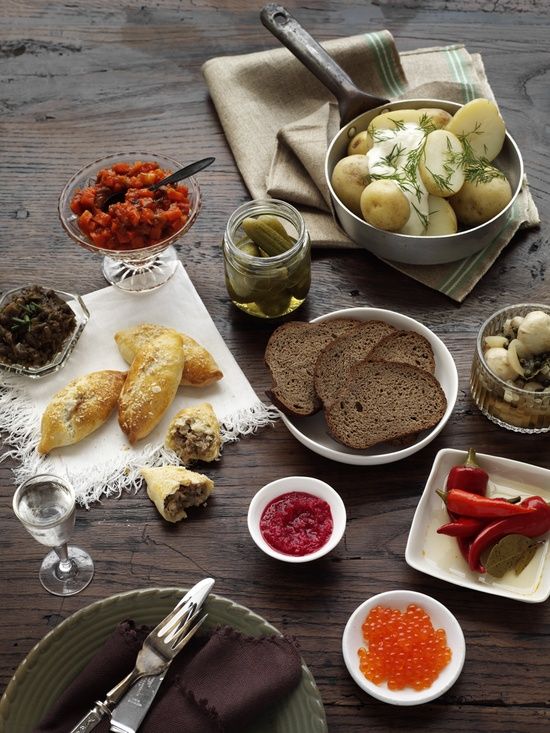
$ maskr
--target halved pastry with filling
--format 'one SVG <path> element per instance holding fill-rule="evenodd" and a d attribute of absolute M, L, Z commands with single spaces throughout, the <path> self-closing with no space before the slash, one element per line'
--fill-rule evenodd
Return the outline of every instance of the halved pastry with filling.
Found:
<path fill-rule="evenodd" d="M 53 396 L 43 414 L 41 424 L 41 437 L 37 451 L 42 454 L 47 454 L 54 448 L 70 445 L 78 442 L 103 425 L 115 407 L 125 381 L 126 373 L 113 370 L 104 370 L 94 372 L 75 378 Z"/>
<path fill-rule="evenodd" d="M 208 350 L 186 334 L 180 333 L 185 362 L 181 380 L 182 385 L 197 387 L 204 387 L 221 379 L 223 375 L 216 362 Z M 122 356 L 127 363 L 131 364 L 136 354 L 144 348 L 153 340 L 159 336 L 168 332 L 177 333 L 175 329 L 155 324 L 143 323 L 120 331 L 113 335 Z"/>
<path fill-rule="evenodd" d="M 147 493 L 159 512 L 167 521 L 175 523 L 187 517 L 186 509 L 192 506 L 199 506 L 205 502 L 213 490 L 214 484 L 209 478 L 202 474 L 191 471 L 183 467 L 173 466 L 141 468 L 140 471 L 147 484 Z"/>
<path fill-rule="evenodd" d="M 221 445 L 220 424 L 211 405 L 206 402 L 199 405 L 183 409 L 176 414 L 169 425 L 165 441 L 165 446 L 175 452 L 184 464 L 198 460 L 210 462 L 217 459 L 220 455 Z"/>

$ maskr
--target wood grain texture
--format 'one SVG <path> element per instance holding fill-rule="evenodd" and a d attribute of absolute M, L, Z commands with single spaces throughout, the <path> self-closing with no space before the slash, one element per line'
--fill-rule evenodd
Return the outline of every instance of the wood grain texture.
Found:
<path fill-rule="evenodd" d="M 496 733 L 547 733 L 549 725 L 550 615 L 547 604 L 529 605 L 457 588 L 414 571 L 403 562 L 410 522 L 436 452 L 445 447 L 477 449 L 550 468 L 548 437 L 519 436 L 496 427 L 481 416 L 468 395 L 468 377 L 477 329 L 488 314 L 505 303 L 548 301 L 550 153 L 548 143 L 550 60 L 547 3 L 542 0 L 427 2 L 313 0 L 309 3 L 287 2 L 287 6 L 319 41 L 387 27 L 394 34 L 399 50 L 464 41 L 469 51 L 482 53 L 487 73 L 509 128 L 522 150 L 526 170 L 543 223 L 540 229 L 519 234 L 461 306 L 394 271 L 366 252 L 315 252 L 311 294 L 297 317 L 303 321 L 339 308 L 370 305 L 401 311 L 425 323 L 444 340 L 456 360 L 460 378 L 458 403 L 447 427 L 428 448 L 397 464 L 365 468 L 335 464 L 312 453 L 293 440 L 280 421 L 254 437 L 226 447 L 222 460 L 208 472 L 217 487 L 207 509 L 174 528 L 161 521 L 143 490 L 78 513 L 75 541 L 93 553 L 97 577 L 82 594 L 62 601 L 43 592 L 36 576 L 43 552 L 18 523 L 10 510 L 13 485 L 10 460 L 0 463 L 0 525 L 2 616 L 0 682 L 3 688 L 32 646 L 63 619 L 92 601 L 120 591 L 159 585 L 189 585 L 207 574 L 216 577 L 216 592 L 243 603 L 300 641 L 302 654 L 320 685 L 331 733 L 486 730 Z M 217 163 L 201 177 L 205 207 L 179 249 L 182 261 L 224 339 L 259 395 L 270 385 L 262 354 L 274 324 L 252 320 L 232 307 L 225 292 L 220 244 L 227 218 L 248 196 L 220 127 L 201 74 L 202 63 L 214 56 L 259 51 L 277 44 L 259 22 L 259 6 L 250 0 L 138 0 L 47 3 L 43 0 L 4 0 L 1 6 L 0 146 L 3 184 L 0 188 L 0 289 L 36 282 L 84 293 L 104 286 L 98 257 L 69 242 L 57 220 L 57 198 L 68 176 L 85 162 L 118 149 L 151 150 L 190 160 L 214 154 Z M 467 639 L 466 666 L 457 684 L 440 699 L 419 708 L 393 708 L 363 695 L 346 672 L 340 652 L 341 635 L 349 614 L 369 595 L 394 588 L 410 588 L 431 594 L 456 613 Z M 349 520 L 345 539 L 330 556 L 311 566 L 297 567 L 276 563 L 257 551 L 246 530 L 246 507 L 257 488 L 278 476 L 314 475 L 337 487 L 347 506 Z"/>

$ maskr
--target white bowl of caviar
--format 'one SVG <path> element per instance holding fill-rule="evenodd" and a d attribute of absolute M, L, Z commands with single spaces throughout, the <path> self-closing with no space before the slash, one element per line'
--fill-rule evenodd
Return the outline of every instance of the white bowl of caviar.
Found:
<path fill-rule="evenodd" d="M 409 590 L 396 590 L 375 595 L 360 605 L 351 616 L 345 627 L 342 644 L 343 657 L 349 673 L 360 688 L 378 700 L 395 705 L 419 705 L 435 699 L 450 689 L 461 673 L 465 658 L 465 642 L 462 630 L 456 618 L 444 605 L 427 595 Z"/>
<path fill-rule="evenodd" d="M 266 554 L 281 561 L 292 563 L 302 563 L 318 559 L 333 550 L 343 537 L 346 524 L 346 512 L 344 504 L 338 493 L 326 483 L 316 478 L 301 476 L 291 476 L 275 480 L 261 488 L 255 495 L 250 504 L 248 514 L 248 529 L 255 544 Z"/>

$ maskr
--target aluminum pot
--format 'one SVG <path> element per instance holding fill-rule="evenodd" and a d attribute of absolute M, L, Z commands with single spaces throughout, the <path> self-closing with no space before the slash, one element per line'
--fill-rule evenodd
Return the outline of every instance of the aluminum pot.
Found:
<path fill-rule="evenodd" d="M 325 160 L 325 175 L 336 216 L 341 227 L 351 239 L 380 258 L 416 265 L 439 264 L 463 259 L 489 246 L 506 226 L 513 215 L 514 205 L 520 191 L 523 179 L 523 163 L 520 151 L 512 136 L 507 133 L 502 150 L 493 162 L 508 177 L 512 190 L 512 200 L 501 212 L 486 223 L 446 236 L 415 236 L 389 232 L 376 228 L 350 211 L 337 197 L 331 183 L 332 172 L 337 162 L 347 155 L 347 147 L 354 135 L 367 129 L 372 118 L 386 111 L 416 108 L 440 108 L 454 115 L 462 105 L 450 101 L 434 99 L 407 99 L 393 102 L 375 97 L 359 90 L 350 78 L 323 49 L 282 6 L 271 4 L 262 8 L 261 17 L 263 24 L 337 97 L 342 127 L 330 144 Z"/>

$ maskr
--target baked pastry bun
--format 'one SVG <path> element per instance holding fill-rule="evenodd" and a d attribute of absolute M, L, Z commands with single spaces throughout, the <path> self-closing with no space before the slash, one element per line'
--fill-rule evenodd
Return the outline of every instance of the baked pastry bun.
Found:
<path fill-rule="evenodd" d="M 186 509 L 192 506 L 198 506 L 204 503 L 212 492 L 214 485 L 210 479 L 202 474 L 191 471 L 183 467 L 173 466 L 142 468 L 140 471 L 147 484 L 147 493 L 161 515 L 169 522 L 177 522 L 187 517 Z"/>
<path fill-rule="evenodd" d="M 120 427 L 132 444 L 147 435 L 155 428 L 174 399 L 180 382 L 184 364 L 181 335 L 174 331 L 166 331 L 157 336 L 138 352 L 133 360 L 120 396 L 118 414 Z"/>
<path fill-rule="evenodd" d="M 185 408 L 176 414 L 169 425 L 165 441 L 165 446 L 173 451 L 185 465 L 196 460 L 209 462 L 217 459 L 220 455 L 221 445 L 220 424 L 211 405 L 206 402 L 196 406 Z"/>
<path fill-rule="evenodd" d="M 181 333 L 185 362 L 181 380 L 181 384 L 186 386 L 203 387 L 221 379 L 223 375 L 212 355 L 202 346 L 189 336 Z M 131 364 L 136 354 L 155 338 L 164 332 L 178 333 L 174 329 L 154 324 L 143 323 L 117 332 L 114 337 L 120 352 L 126 363 Z"/>
<path fill-rule="evenodd" d="M 46 454 L 56 447 L 67 446 L 78 442 L 100 427 L 105 422 L 116 405 L 126 377 L 126 372 L 105 370 L 90 373 L 73 380 L 54 395 L 44 412 L 41 423 L 41 437 L 38 447 L 38 453 Z"/>

